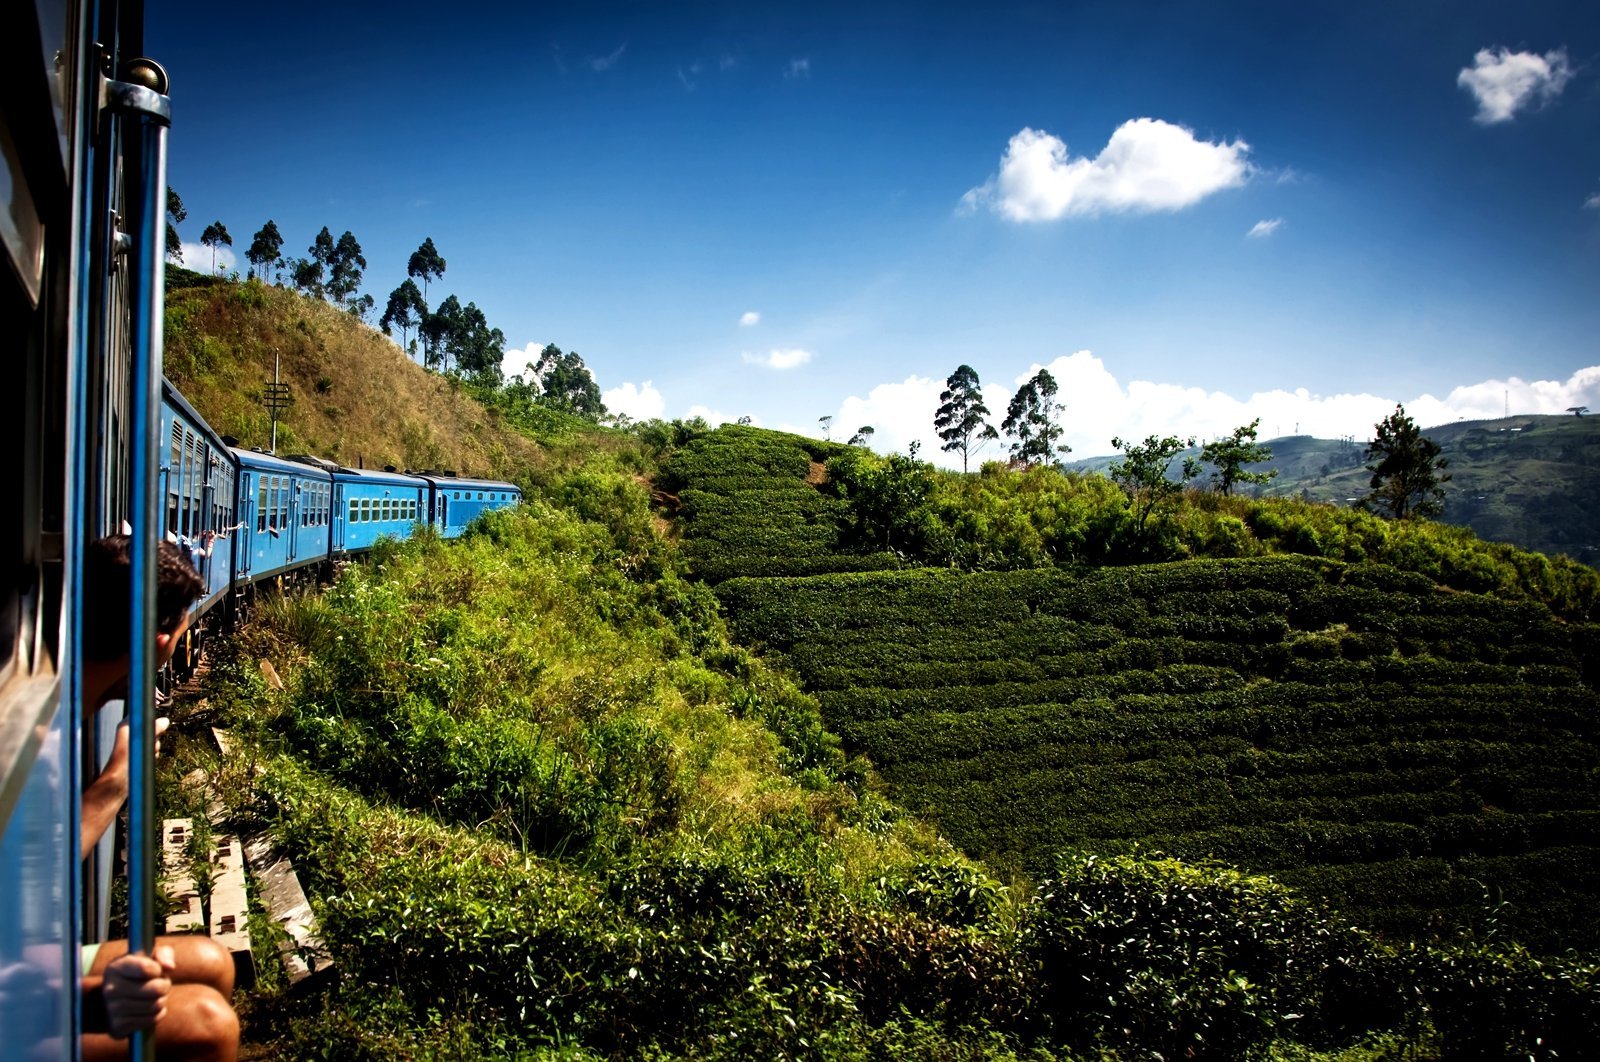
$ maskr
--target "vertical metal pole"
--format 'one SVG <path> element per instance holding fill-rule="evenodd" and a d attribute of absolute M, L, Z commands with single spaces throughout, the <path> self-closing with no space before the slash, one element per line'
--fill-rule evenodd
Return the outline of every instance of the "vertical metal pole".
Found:
<path fill-rule="evenodd" d="M 128 117 L 124 142 L 137 144 L 136 193 L 128 197 L 132 220 L 128 270 L 131 344 L 130 435 L 132 496 L 130 557 L 129 750 L 129 951 L 149 954 L 154 944 L 156 859 L 159 824 L 155 818 L 154 751 L 154 695 L 156 675 L 156 564 L 161 535 L 161 508 L 156 486 L 159 470 L 161 380 L 164 337 L 164 209 L 166 193 L 166 146 L 171 100 L 147 86 L 107 82 L 107 101 L 113 110 Z M 130 1057 L 141 1060 L 154 1059 L 154 1033 L 135 1033 L 130 1044 Z"/>
<path fill-rule="evenodd" d="M 270 452 L 276 456 L 276 446 L 278 411 L 278 406 L 274 404 L 271 411 L 272 416 L 271 425 L 271 437 Z M 274 396 L 276 397 L 280 378 L 279 371 L 281 355 L 279 351 L 275 350 L 274 371 Z"/>

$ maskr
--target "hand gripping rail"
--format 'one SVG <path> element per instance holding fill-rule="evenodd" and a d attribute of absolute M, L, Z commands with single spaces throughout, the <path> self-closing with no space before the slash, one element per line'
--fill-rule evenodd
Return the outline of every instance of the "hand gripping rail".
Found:
<path fill-rule="evenodd" d="M 156 553 L 161 536 L 161 509 L 156 487 L 159 461 L 164 302 L 164 236 L 167 136 L 171 113 L 165 71 L 155 62 L 140 59 L 125 65 L 126 81 L 104 81 L 101 104 L 121 125 L 120 133 L 125 152 L 132 156 L 128 173 L 128 266 L 131 340 L 130 435 L 132 492 L 130 561 L 129 780 L 129 951 L 149 954 L 154 944 L 156 878 L 160 871 L 154 792 L 154 722 L 156 598 Z M 131 1059 L 154 1059 L 154 1033 L 136 1033 L 130 1045 Z"/>

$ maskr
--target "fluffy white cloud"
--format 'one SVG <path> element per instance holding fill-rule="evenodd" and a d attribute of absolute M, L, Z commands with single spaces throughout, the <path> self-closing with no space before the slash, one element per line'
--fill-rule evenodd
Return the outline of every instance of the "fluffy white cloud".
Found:
<path fill-rule="evenodd" d="M 538 360 L 541 352 L 547 344 L 531 342 L 521 349 L 508 347 L 504 352 L 501 366 L 503 376 L 507 379 L 520 375 L 532 376 L 531 369 Z"/>
<path fill-rule="evenodd" d="M 182 252 L 182 262 L 185 267 L 203 273 L 211 273 L 213 266 L 213 248 L 197 243 L 182 242 L 181 246 Z M 226 274 L 234 269 L 238 260 L 232 248 L 226 245 L 215 247 L 215 271 L 221 274 Z"/>
<path fill-rule="evenodd" d="M 760 313 L 756 311 L 747 311 L 740 316 L 739 323 L 740 327 L 750 327 L 759 323 L 761 319 Z"/>
<path fill-rule="evenodd" d="M 745 363 L 762 365 L 775 370 L 788 370 L 805 364 L 813 358 L 812 353 L 803 349 L 793 348 L 791 349 L 774 349 L 765 354 L 745 352 L 741 355 Z"/>
<path fill-rule="evenodd" d="M 811 66 L 809 58 L 803 57 L 790 60 L 784 71 L 784 79 L 791 80 L 809 78 L 811 71 Z"/>
<path fill-rule="evenodd" d="M 638 385 L 628 382 L 603 392 L 602 399 L 609 412 L 624 414 L 635 420 L 645 420 L 661 417 L 665 409 L 665 400 L 649 379 Z"/>
<path fill-rule="evenodd" d="M 1592 209 L 1600 209 L 1600 192 L 1596 192 L 1588 197 L 1583 204 L 1585 208 Z"/>
<path fill-rule="evenodd" d="M 1284 222 L 1282 218 L 1259 220 L 1248 232 L 1247 236 L 1251 238 L 1264 238 L 1270 236 L 1278 230 Z"/>
<path fill-rule="evenodd" d="M 1016 222 L 1035 222 L 1110 212 L 1175 210 L 1187 207 L 1218 191 L 1243 184 L 1252 173 L 1248 144 L 1241 140 L 1215 143 L 1197 140 L 1189 129 L 1156 119 L 1140 118 L 1122 123 L 1096 158 L 1070 157 L 1066 143 L 1047 133 L 1027 127 L 1011 138 L 997 174 L 962 197 L 962 206 L 969 210 L 985 206 Z"/>
<path fill-rule="evenodd" d="M 1431 426 L 1463 419 L 1499 418 L 1508 404 L 1513 413 L 1560 414 L 1575 404 L 1600 408 L 1600 365 L 1581 369 L 1564 381 L 1489 380 L 1455 388 L 1443 397 L 1349 393 L 1319 395 L 1303 389 L 1258 392 L 1242 398 L 1201 388 L 1138 380 L 1123 384 L 1090 351 L 1079 351 L 1042 365 L 1035 363 L 1008 383 L 992 383 L 983 387 L 984 398 L 997 427 L 1015 389 L 1045 367 L 1058 381 L 1065 441 L 1073 448 L 1068 460 L 1112 454 L 1111 438 L 1142 439 L 1152 434 L 1212 439 L 1260 417 L 1262 439 L 1299 433 L 1334 439 L 1348 434 L 1365 441 L 1374 425 L 1401 402 L 1420 425 Z M 904 452 L 913 440 L 921 443 L 921 456 L 945 467 L 960 468 L 960 454 L 944 452 L 932 423 L 943 381 L 916 376 L 876 386 L 864 397 L 851 396 L 841 404 L 833 422 L 847 435 L 863 424 L 874 425 L 873 449 Z M 1006 457 L 1005 440 L 974 453 L 974 462 Z"/>
<path fill-rule="evenodd" d="M 1458 85 L 1474 94 L 1479 108 L 1475 120 L 1485 125 L 1511 120 L 1517 111 L 1534 102 L 1546 102 L 1558 96 L 1573 75 L 1565 50 L 1557 49 L 1542 55 L 1530 52 L 1513 53 L 1504 47 L 1477 51 L 1473 66 L 1463 68 L 1458 75 Z"/>

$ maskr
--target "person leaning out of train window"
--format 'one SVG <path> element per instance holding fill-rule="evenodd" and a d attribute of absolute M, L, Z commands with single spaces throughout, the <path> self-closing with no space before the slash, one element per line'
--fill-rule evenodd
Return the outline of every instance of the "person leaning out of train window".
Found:
<path fill-rule="evenodd" d="M 125 940 L 109 941 L 99 946 L 82 982 L 84 997 L 83 1059 L 126 1058 L 128 1034 L 154 1027 L 158 1058 L 233 1060 L 237 1050 L 240 1024 L 230 1003 L 235 969 L 228 951 L 203 936 L 160 936 L 150 955 L 130 954 Z M 129 538 L 124 535 L 91 542 L 84 561 L 83 715 L 84 721 L 124 690 L 128 671 L 130 577 Z M 158 665 L 168 660 L 188 625 L 190 608 L 201 595 L 204 585 L 178 547 L 162 541 L 157 550 L 156 651 Z M 120 727 L 107 765 L 85 791 L 81 820 L 83 855 L 88 855 L 115 819 L 128 794 L 128 738 L 126 722 Z M 158 738 L 168 721 L 156 720 Z"/>

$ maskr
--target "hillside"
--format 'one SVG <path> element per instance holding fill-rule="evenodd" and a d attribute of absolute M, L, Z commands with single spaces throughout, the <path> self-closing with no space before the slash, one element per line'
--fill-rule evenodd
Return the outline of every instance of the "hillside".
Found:
<path fill-rule="evenodd" d="M 523 481 L 550 465 L 552 453 L 576 444 L 605 449 L 604 433 L 594 425 L 550 410 L 540 410 L 539 444 L 498 410 L 486 407 L 461 381 L 427 372 L 384 336 L 330 304 L 260 282 L 180 284 L 167 297 L 165 373 L 213 427 L 247 447 L 269 447 L 271 437 L 270 415 L 262 403 L 263 387 L 274 379 L 275 361 L 293 401 L 278 423 L 278 453 L 313 453 L 353 467 L 454 470 L 458 473 Z"/>
<path fill-rule="evenodd" d="M 882 770 L 895 796 L 932 820 L 970 855 L 1045 874 L 1062 850 L 1131 851 L 1135 846 L 1277 873 L 1374 928 L 1407 937 L 1471 923 L 1484 912 L 1485 892 L 1508 905 L 1499 924 L 1539 948 L 1600 947 L 1597 777 L 1600 773 L 1598 578 L 1591 569 L 1490 543 L 1437 523 L 1393 524 L 1363 513 L 1283 500 L 1191 496 L 1142 535 L 1121 492 L 1101 478 L 1039 471 L 963 477 L 835 449 L 822 476 L 814 443 L 775 433 L 724 428 L 691 443 L 667 463 L 663 478 L 678 490 L 687 557 L 712 582 L 741 641 L 776 653 L 821 703 L 825 723 Z M 1010 572 L 950 570 L 964 557 Z M 988 552 L 965 550 L 962 537 L 981 539 Z"/>
<path fill-rule="evenodd" d="M 415 369 L 350 317 L 272 287 L 221 284 L 173 291 L 169 370 L 208 415 L 249 425 L 263 364 L 240 347 L 293 348 L 294 440 L 347 461 L 430 438 L 448 459 L 528 483 L 527 504 L 484 520 L 454 544 L 425 535 L 345 568 L 331 586 L 263 600 L 214 665 L 202 698 L 175 706 L 174 754 L 162 757 L 164 812 L 205 819 L 206 794 L 179 782 L 196 767 L 215 779 L 232 829 L 266 837 L 300 869 L 339 978 L 294 992 L 275 975 L 276 927 L 252 918 L 259 983 L 243 1007 L 254 1058 L 789 1058 L 904 1059 L 1575 1057 L 1600 1034 L 1600 966 L 1586 957 L 1537 955 L 1507 937 L 1587 925 L 1593 861 L 1583 830 L 1593 813 L 1592 625 L 1600 579 L 1591 569 L 1478 542 L 1459 529 L 1397 529 L 1365 516 L 1277 500 L 1185 508 L 1143 531 L 1107 480 L 1049 472 L 940 478 L 918 463 L 753 429 L 651 424 L 625 434 Z M 1245 866 L 1263 843 L 1288 848 L 1279 818 L 1294 806 L 1311 834 L 1289 874 L 1328 868 L 1330 843 L 1414 846 L 1381 867 L 1400 900 L 1379 906 L 1357 873 L 1347 893 L 1318 887 L 1391 935 L 1379 937 L 1321 899 L 1231 866 L 1152 853 L 1235 824 Z M 1466 874 L 1495 875 L 1509 908 L 1472 907 Z M 1079 793 L 1104 802 L 1094 829 L 1071 817 Z M 1443 916 L 1419 939 L 1404 897 Z M 920 807 L 984 864 L 957 850 L 904 803 Z M 309 393 L 340 411 L 295 419 Z M 224 757 L 209 741 L 213 725 L 233 734 Z M 1144 795 L 1116 818 L 1118 791 Z"/>
<path fill-rule="evenodd" d="M 1424 429 L 1441 446 L 1453 479 L 1447 486 L 1443 521 L 1471 528 L 1480 537 L 1550 554 L 1563 554 L 1592 565 L 1600 564 L 1600 417 L 1525 415 L 1492 420 L 1459 422 Z M 1255 493 L 1345 505 L 1369 492 L 1363 443 L 1293 436 L 1269 440 L 1274 459 L 1255 468 L 1278 471 L 1278 478 Z M 1104 472 L 1116 458 L 1104 455 L 1068 464 L 1071 470 Z"/>

